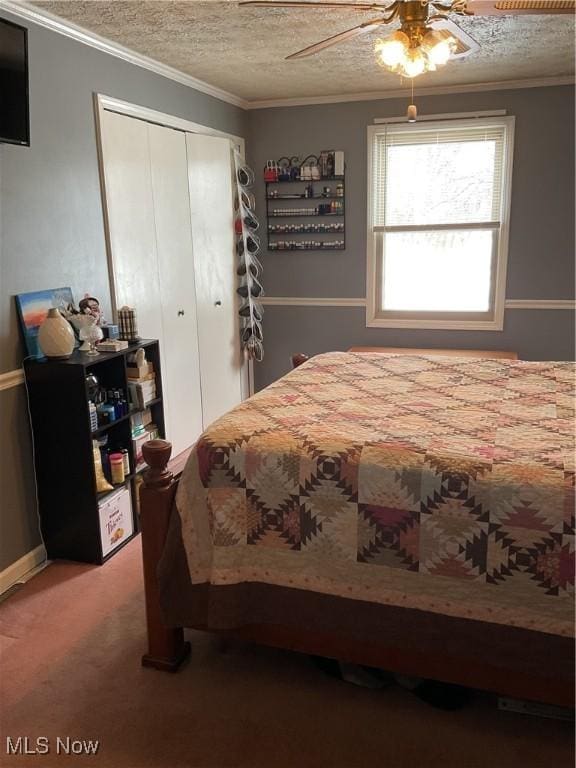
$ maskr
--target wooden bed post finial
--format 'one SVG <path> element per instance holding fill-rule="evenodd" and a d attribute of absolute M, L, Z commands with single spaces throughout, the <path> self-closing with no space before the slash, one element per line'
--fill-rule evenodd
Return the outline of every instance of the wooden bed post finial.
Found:
<path fill-rule="evenodd" d="M 165 440 L 151 440 L 142 446 L 142 455 L 149 467 L 144 474 L 140 495 L 140 524 L 142 536 L 142 547 L 148 643 L 148 652 L 142 658 L 142 665 L 162 670 L 176 671 L 190 653 L 190 644 L 184 641 L 183 629 L 179 627 L 170 627 L 165 624 L 161 607 L 157 570 L 163 552 L 174 502 L 177 484 L 168 466 L 173 445 Z"/>
<path fill-rule="evenodd" d="M 142 448 L 142 455 L 149 468 L 144 474 L 143 479 L 145 487 L 160 488 L 169 486 L 172 480 L 173 476 L 167 467 L 172 451 L 172 446 L 170 442 L 160 439 L 155 439 L 145 443 Z"/>
<path fill-rule="evenodd" d="M 309 360 L 309 356 L 303 353 L 297 353 L 292 355 L 291 360 L 293 368 L 297 367 Z"/>

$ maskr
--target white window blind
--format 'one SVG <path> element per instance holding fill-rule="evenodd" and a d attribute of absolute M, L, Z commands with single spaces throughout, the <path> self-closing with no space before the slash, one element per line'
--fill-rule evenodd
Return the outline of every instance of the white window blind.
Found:
<path fill-rule="evenodd" d="M 410 125 L 397 123 L 372 129 L 369 166 L 374 259 L 372 281 L 375 285 L 375 315 L 413 320 L 419 317 L 429 321 L 424 327 L 443 327 L 428 324 L 430 320 L 455 317 L 491 321 L 495 317 L 497 294 L 496 278 L 501 254 L 501 230 L 508 198 L 505 194 L 509 138 L 511 127 L 510 118 L 497 119 L 486 119 Z"/>
<path fill-rule="evenodd" d="M 487 128 L 456 129 L 452 128 L 423 130 L 416 132 L 388 128 L 376 136 L 375 142 L 373 178 L 374 182 L 374 225 L 384 227 L 410 225 L 500 222 L 505 128 L 495 126 Z"/>

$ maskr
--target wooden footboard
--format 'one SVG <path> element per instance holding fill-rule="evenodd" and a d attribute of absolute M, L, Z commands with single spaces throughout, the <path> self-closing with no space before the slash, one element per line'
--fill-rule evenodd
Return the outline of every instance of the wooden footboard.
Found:
<path fill-rule="evenodd" d="M 190 644 L 184 640 L 182 627 L 169 627 L 165 625 L 161 610 L 157 574 L 157 568 L 165 543 L 170 515 L 174 502 L 178 481 L 168 468 L 172 447 L 170 443 L 162 440 L 152 440 L 143 445 L 143 456 L 149 468 L 144 475 L 144 482 L 140 492 L 140 523 L 141 527 L 146 614 L 148 639 L 148 652 L 142 656 L 142 665 L 168 671 L 176 671 L 190 653 Z"/>

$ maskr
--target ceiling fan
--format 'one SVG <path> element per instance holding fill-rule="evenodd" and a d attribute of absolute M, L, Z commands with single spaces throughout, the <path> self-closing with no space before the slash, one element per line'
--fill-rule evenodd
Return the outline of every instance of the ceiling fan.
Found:
<path fill-rule="evenodd" d="M 381 13 L 380 17 L 368 21 L 316 43 L 286 57 L 288 60 L 304 58 L 351 39 L 374 32 L 395 21 L 400 21 L 400 28 L 383 40 L 377 40 L 375 50 L 379 64 L 405 77 L 413 78 L 427 71 L 432 71 L 453 59 L 465 57 L 478 50 L 480 45 L 452 19 L 449 15 L 472 16 L 489 16 L 527 14 L 537 15 L 558 14 L 575 14 L 576 0 L 445 0 L 395 0 L 390 4 L 365 2 L 324 2 L 320 0 L 244 0 L 238 4 L 271 8 L 326 9 L 346 9 L 360 12 Z"/>

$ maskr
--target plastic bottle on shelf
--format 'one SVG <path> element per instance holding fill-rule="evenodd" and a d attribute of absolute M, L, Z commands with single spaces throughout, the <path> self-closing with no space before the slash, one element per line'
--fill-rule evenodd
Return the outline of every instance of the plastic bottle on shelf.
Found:
<path fill-rule="evenodd" d="M 123 483 L 125 479 L 124 463 L 123 454 L 118 452 L 109 454 L 110 470 L 112 483 L 115 485 Z"/>
<path fill-rule="evenodd" d="M 91 431 L 94 431 L 98 429 L 98 416 L 96 407 L 94 403 L 90 400 L 88 404 L 90 421 Z"/>
<path fill-rule="evenodd" d="M 123 458 L 123 462 L 124 472 L 125 476 L 129 474 L 130 472 L 129 454 L 127 449 L 126 448 L 122 448 L 120 452 L 121 452 Z"/>

